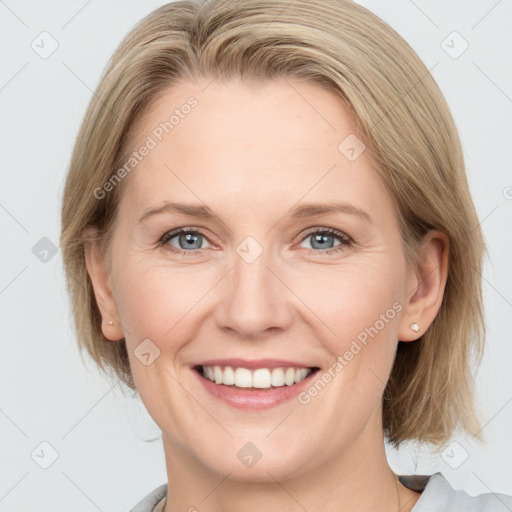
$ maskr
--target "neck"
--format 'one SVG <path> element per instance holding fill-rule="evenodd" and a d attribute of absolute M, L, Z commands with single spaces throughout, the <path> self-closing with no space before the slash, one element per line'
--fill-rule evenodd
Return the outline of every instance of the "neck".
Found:
<path fill-rule="evenodd" d="M 401 485 L 387 462 L 383 435 L 373 435 L 376 431 L 370 422 L 357 438 L 338 451 L 323 459 L 322 464 L 285 478 L 275 478 L 276 469 L 267 467 L 253 481 L 243 481 L 230 478 L 231 472 L 221 474 L 204 465 L 193 455 L 182 450 L 169 436 L 163 435 L 168 481 L 168 493 L 164 512 L 190 511 L 227 512 L 251 512 L 255 510 L 270 512 L 313 510 L 355 512 L 409 512 L 421 495 Z"/>

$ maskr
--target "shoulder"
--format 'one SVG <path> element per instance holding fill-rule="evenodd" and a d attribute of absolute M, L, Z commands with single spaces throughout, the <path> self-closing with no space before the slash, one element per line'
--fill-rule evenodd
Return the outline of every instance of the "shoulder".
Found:
<path fill-rule="evenodd" d="M 444 511 L 463 512 L 510 512 L 512 509 L 512 496 L 498 493 L 486 493 L 476 496 L 472 496 L 461 490 L 454 490 L 441 473 L 435 473 L 434 475 L 428 476 L 422 475 L 400 476 L 400 481 L 406 486 L 413 490 L 422 492 L 421 496 L 413 508 L 411 512 L 440 512 Z"/>
<path fill-rule="evenodd" d="M 168 486 L 166 482 L 152 491 L 135 505 L 129 512 L 153 512 L 155 506 L 166 496 Z"/>
<path fill-rule="evenodd" d="M 442 512 L 446 511 L 455 512 L 510 512 L 512 508 L 512 496 L 498 493 L 485 493 L 474 497 L 461 490 L 454 490 L 441 473 L 437 473 L 433 475 L 400 475 L 400 480 L 404 485 L 413 490 L 423 493 L 411 512 Z M 152 491 L 135 505 L 129 512 L 153 512 L 154 507 L 167 495 L 167 484 L 163 484 Z"/>

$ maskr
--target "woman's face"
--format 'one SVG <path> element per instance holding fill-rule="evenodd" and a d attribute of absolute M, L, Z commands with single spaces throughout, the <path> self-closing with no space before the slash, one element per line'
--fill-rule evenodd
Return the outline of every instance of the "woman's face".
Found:
<path fill-rule="evenodd" d="M 338 97 L 314 83 L 289 80 L 255 85 L 240 82 L 200 84 L 182 83 L 168 90 L 139 122 L 132 144 L 141 158 L 127 176 L 113 238 L 111 282 L 113 311 L 120 323 L 119 335 L 126 338 L 135 384 L 145 407 L 162 430 L 166 453 L 236 480 L 266 480 L 287 478 L 315 468 L 355 448 L 382 443 L 381 398 L 392 366 L 398 339 L 410 340 L 406 306 L 417 282 L 406 266 L 394 203 L 371 166 L 368 153 L 356 137 L 354 122 Z M 281 386 L 292 373 L 291 367 L 320 369 L 297 384 Z M 213 383 L 198 373 L 198 365 L 221 367 L 211 370 L 218 383 Z M 232 374 L 223 367 L 231 365 L 239 386 L 229 385 Z M 323 208 L 337 203 L 342 206 L 324 213 L 310 205 Z M 197 103 L 191 108 L 183 107 L 192 95 Z M 174 113 L 173 125 L 165 124 Z M 116 340 L 111 329 L 104 333 Z M 179 234 L 184 227 L 192 233 Z"/>

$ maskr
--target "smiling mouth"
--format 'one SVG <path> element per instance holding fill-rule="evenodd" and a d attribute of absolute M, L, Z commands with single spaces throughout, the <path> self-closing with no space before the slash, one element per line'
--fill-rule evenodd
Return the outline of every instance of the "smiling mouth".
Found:
<path fill-rule="evenodd" d="M 301 382 L 311 375 L 318 371 L 319 367 L 286 367 L 249 369 L 243 367 L 221 366 L 206 366 L 198 365 L 193 368 L 200 376 L 218 385 L 231 386 L 234 388 L 263 390 L 268 389 L 274 389 L 292 386 Z"/>

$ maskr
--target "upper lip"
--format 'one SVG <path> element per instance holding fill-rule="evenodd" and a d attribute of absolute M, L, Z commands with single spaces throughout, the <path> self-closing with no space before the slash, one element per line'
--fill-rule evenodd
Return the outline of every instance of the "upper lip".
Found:
<path fill-rule="evenodd" d="M 231 358 L 229 359 L 224 359 L 206 360 L 198 363 L 193 366 L 223 366 L 240 367 L 249 369 L 266 368 L 292 367 L 297 368 L 316 368 L 318 367 L 295 361 L 276 359 L 268 359 L 270 358 L 249 360 L 238 358 Z"/>

